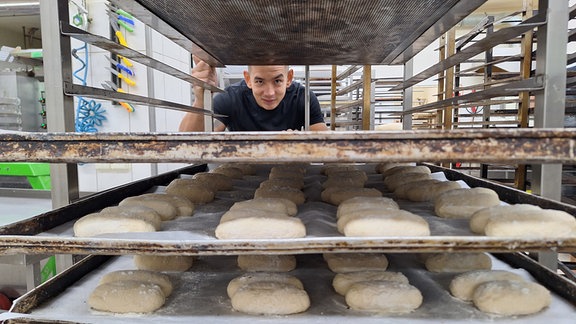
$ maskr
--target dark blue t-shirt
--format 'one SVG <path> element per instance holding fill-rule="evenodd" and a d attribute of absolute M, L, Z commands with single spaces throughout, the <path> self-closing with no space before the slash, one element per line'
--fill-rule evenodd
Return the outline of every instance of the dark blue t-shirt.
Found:
<path fill-rule="evenodd" d="M 251 89 L 247 86 L 245 81 L 241 81 L 226 88 L 224 93 L 220 93 L 215 96 L 213 102 L 213 111 L 218 114 L 225 115 L 229 117 L 218 117 L 218 120 L 225 124 L 230 131 L 281 131 L 289 129 L 296 130 L 301 130 L 305 123 L 305 87 L 297 82 L 293 82 L 287 89 L 285 96 L 278 106 L 272 110 L 265 110 L 258 105 L 254 97 Z M 323 117 L 317 97 L 310 91 L 310 125 L 318 123 L 324 122 Z"/>

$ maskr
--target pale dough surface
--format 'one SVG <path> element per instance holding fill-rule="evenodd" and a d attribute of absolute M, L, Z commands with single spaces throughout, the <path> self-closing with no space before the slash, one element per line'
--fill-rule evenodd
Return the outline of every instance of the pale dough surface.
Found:
<path fill-rule="evenodd" d="M 293 202 L 297 205 L 300 205 L 304 203 L 306 199 L 305 193 L 298 189 L 290 187 L 270 187 L 266 188 L 259 188 L 255 190 L 254 198 L 284 198 L 289 200 Z"/>
<path fill-rule="evenodd" d="M 494 191 L 487 188 L 477 187 L 475 188 L 464 188 L 449 190 L 442 193 L 437 196 L 434 201 L 435 214 L 440 217 L 453 219 L 457 218 L 462 219 L 469 219 L 473 213 L 481 209 L 500 205 L 500 200 L 498 194 Z"/>
<path fill-rule="evenodd" d="M 428 255 L 425 260 L 425 265 L 426 269 L 432 272 L 463 272 L 475 270 L 491 270 L 492 264 L 490 257 L 484 253 L 472 253 L 439 253 Z"/>
<path fill-rule="evenodd" d="M 452 295 L 457 298 L 466 301 L 471 301 L 475 289 L 482 283 L 491 281 L 502 280 L 524 281 L 523 277 L 513 272 L 502 270 L 478 270 L 474 271 L 471 271 L 460 274 L 453 278 L 450 284 L 449 289 Z"/>
<path fill-rule="evenodd" d="M 382 192 L 374 188 L 361 188 L 339 187 L 331 187 L 322 191 L 321 196 L 322 200 L 329 203 L 337 206 L 346 200 L 356 197 L 382 197 Z"/>
<path fill-rule="evenodd" d="M 229 283 L 227 287 L 227 293 L 229 297 L 232 297 L 240 287 L 257 282 L 278 282 L 292 285 L 299 289 L 305 289 L 302 283 L 297 277 L 283 273 L 269 272 L 254 272 L 252 273 L 247 273 L 233 279 Z"/>
<path fill-rule="evenodd" d="M 366 281 L 353 284 L 349 289 L 345 296 L 346 303 L 350 306 L 350 308 L 355 310 L 375 312 L 389 314 L 397 314 L 408 313 L 418 308 L 422 303 L 423 297 L 420 291 L 415 287 L 409 284 L 391 281 L 380 280 L 376 281 Z"/>
<path fill-rule="evenodd" d="M 222 222 L 216 227 L 215 236 L 219 239 L 269 239 L 292 238 L 300 238 L 306 236 L 306 228 L 300 219 L 288 216 L 276 217 L 255 217 L 244 217 L 236 218 L 226 222 Z"/>
<path fill-rule="evenodd" d="M 390 175 L 384 178 L 384 183 L 389 190 L 393 191 L 402 185 L 408 183 L 416 181 L 431 179 L 430 173 L 398 173 Z"/>
<path fill-rule="evenodd" d="M 409 236 L 430 236 L 430 231 L 428 223 L 424 218 L 404 210 L 389 210 L 376 211 L 364 210 L 359 211 L 356 217 L 349 219 L 343 226 L 343 232 L 345 236 L 358 237 Z"/>
<path fill-rule="evenodd" d="M 534 282 L 501 280 L 488 282 L 479 285 L 475 290 L 472 299 L 475 306 L 482 311 L 495 314 L 511 316 L 512 315 L 526 315 L 536 313 L 549 306 L 551 302 L 551 293 L 544 287 Z"/>
<path fill-rule="evenodd" d="M 181 272 L 186 271 L 191 268 L 194 260 L 194 256 L 167 256 L 145 255 L 134 255 L 134 264 L 139 270 L 160 271 L 166 271 Z"/>
<path fill-rule="evenodd" d="M 537 237 L 541 238 L 552 237 L 576 237 L 576 219 L 571 215 L 563 211 L 546 209 L 540 210 L 527 210 L 522 213 L 502 215 L 501 217 L 491 217 L 485 226 L 484 231 L 487 236 L 510 237 Z"/>
<path fill-rule="evenodd" d="M 119 204 L 119 206 L 144 206 L 155 210 L 163 221 L 170 220 L 174 219 L 178 214 L 178 210 L 175 205 L 165 200 L 156 199 L 151 197 L 134 196 L 123 199 Z"/>
<path fill-rule="evenodd" d="M 256 210 L 265 210 L 273 212 L 279 212 L 284 213 L 289 216 L 295 216 L 298 211 L 297 205 L 293 201 L 283 198 L 255 198 L 253 199 L 247 200 L 234 203 L 230 209 L 230 211 L 241 209 Z"/>
<path fill-rule="evenodd" d="M 364 181 L 364 182 L 368 180 L 368 177 L 365 171 L 361 170 L 353 169 L 349 170 L 331 170 L 327 176 L 328 179 L 334 178 L 338 179 L 347 178 L 355 179 Z"/>
<path fill-rule="evenodd" d="M 235 220 L 241 218 L 249 218 L 247 217 L 256 218 L 277 218 L 290 217 L 285 212 L 279 211 L 272 211 L 260 209 L 230 209 L 221 216 L 220 222 L 221 224 L 230 221 Z"/>
<path fill-rule="evenodd" d="M 428 188 L 434 184 L 442 181 L 435 179 L 426 179 L 410 182 L 404 183 L 398 186 L 394 191 L 394 196 L 399 199 L 408 199 L 408 193 L 417 190 L 428 190 L 423 188 Z"/>
<path fill-rule="evenodd" d="M 263 282 L 263 281 L 245 285 L 239 288 L 231 298 L 232 307 L 236 310 L 244 313 L 251 314 L 280 315 L 286 315 L 304 312 L 310 307 L 310 300 L 308 295 L 305 290 L 297 288 L 293 285 L 279 282 Z"/>
<path fill-rule="evenodd" d="M 383 177 L 387 177 L 394 174 L 411 173 L 424 173 L 431 174 L 431 170 L 429 168 L 425 166 L 407 165 L 400 165 L 389 168 L 382 173 Z"/>
<path fill-rule="evenodd" d="M 321 174 L 329 176 L 333 173 L 341 172 L 346 171 L 354 171 L 358 170 L 358 166 L 354 164 L 336 163 L 327 163 L 322 166 L 320 170 Z"/>
<path fill-rule="evenodd" d="M 146 270 L 119 270 L 107 273 L 100 279 L 99 285 L 104 284 L 109 282 L 122 281 L 126 281 L 128 280 L 146 282 L 155 284 L 159 286 L 166 297 L 167 297 L 172 293 L 173 289 L 172 283 L 167 275 L 159 272 Z"/>
<path fill-rule="evenodd" d="M 360 188 L 364 187 L 366 181 L 362 179 L 360 179 L 349 177 L 336 177 L 332 176 L 334 177 L 330 177 L 323 182 L 322 183 L 322 187 L 324 188 L 335 187 L 349 187 Z"/>
<path fill-rule="evenodd" d="M 493 217 L 497 218 L 505 215 L 509 215 L 513 214 L 518 215 L 522 215 L 525 211 L 534 210 L 538 210 L 542 209 L 539 206 L 527 204 L 516 204 L 514 205 L 500 205 L 482 209 L 477 211 L 472 215 L 470 219 L 469 226 L 472 232 L 480 234 L 485 234 L 484 229 L 489 220 Z"/>
<path fill-rule="evenodd" d="M 156 231 L 154 225 L 142 219 L 117 217 L 116 215 L 110 214 L 93 213 L 82 217 L 74 223 L 73 229 L 75 237 L 90 237 L 103 234 L 116 233 L 139 232 L 152 232 Z"/>
<path fill-rule="evenodd" d="M 215 190 L 225 191 L 232 190 L 233 188 L 232 178 L 231 178 L 224 174 L 218 173 L 202 172 L 194 174 L 192 178 L 198 180 L 211 187 Z"/>
<path fill-rule="evenodd" d="M 368 281 L 383 280 L 399 282 L 405 283 L 409 283 L 408 278 L 400 272 L 376 271 L 358 271 L 360 272 L 341 273 L 337 273 L 334 277 L 332 284 L 335 291 L 339 294 L 345 296 L 352 284 L 359 282 Z"/>
<path fill-rule="evenodd" d="M 127 218 L 140 219 L 144 220 L 153 225 L 156 230 L 160 230 L 162 220 L 160 216 L 154 209 L 148 207 L 142 206 L 110 206 L 112 207 L 107 207 L 101 210 L 99 214 L 109 214 L 114 215 L 117 217 Z"/>
<path fill-rule="evenodd" d="M 210 202 L 214 200 L 215 193 L 212 188 L 208 187 L 202 182 L 196 179 L 175 179 L 169 183 L 165 190 L 167 194 L 184 197 L 194 204 L 202 204 Z"/>
<path fill-rule="evenodd" d="M 221 165 L 210 171 L 208 172 L 213 173 L 218 173 L 234 179 L 239 179 L 243 178 L 244 174 L 242 170 L 240 168 L 229 165 Z"/>
<path fill-rule="evenodd" d="M 164 193 L 147 193 L 139 196 L 138 197 L 154 199 L 155 200 L 160 200 L 167 201 L 174 205 L 177 209 L 177 216 L 192 216 L 195 208 L 194 204 L 189 200 L 183 197 L 179 196 L 172 195 Z"/>
<path fill-rule="evenodd" d="M 260 183 L 259 188 L 284 187 L 289 187 L 300 190 L 304 187 L 304 180 L 300 178 L 275 178 L 273 179 L 268 179 Z"/>
<path fill-rule="evenodd" d="M 375 172 L 381 174 L 388 170 L 398 166 L 414 166 L 413 164 L 409 163 L 405 163 L 387 162 L 380 162 L 382 163 L 378 163 L 375 167 Z"/>
<path fill-rule="evenodd" d="M 386 255 L 379 253 L 324 253 L 323 256 L 330 270 L 336 273 L 343 273 L 374 270 L 383 271 L 387 269 L 389 263 Z"/>
<path fill-rule="evenodd" d="M 360 210 L 365 209 L 373 209 L 377 208 L 384 209 L 399 209 L 399 206 L 393 199 L 385 197 L 355 197 L 346 200 L 339 205 L 337 211 L 337 218 L 350 213 L 354 213 Z"/>
<path fill-rule="evenodd" d="M 96 287 L 89 296 L 87 302 L 90 307 L 96 310 L 117 313 L 149 313 L 158 309 L 164 305 L 165 301 L 165 297 L 160 286 L 156 284 L 130 280 L 128 281 L 116 281 L 103 284 Z"/>
<path fill-rule="evenodd" d="M 439 182 L 433 182 L 428 186 L 424 186 L 414 187 L 407 191 L 406 192 L 406 196 L 409 201 L 419 202 L 432 201 L 439 195 L 446 191 L 457 189 L 461 188 L 460 184 L 455 181 L 441 181 Z"/>
<path fill-rule="evenodd" d="M 255 272 L 287 272 L 291 271 L 295 269 L 297 264 L 295 256 L 291 255 L 239 255 L 237 258 L 237 263 L 239 268 L 246 271 Z"/>

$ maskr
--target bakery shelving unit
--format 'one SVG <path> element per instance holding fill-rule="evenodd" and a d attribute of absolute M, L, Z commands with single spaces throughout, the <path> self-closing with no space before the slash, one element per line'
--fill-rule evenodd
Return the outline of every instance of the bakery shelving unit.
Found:
<path fill-rule="evenodd" d="M 67 1 L 41 2 L 43 30 L 46 38 L 52 40 L 45 48 L 47 105 L 50 129 L 46 134 L 0 133 L 0 159 L 4 161 L 53 162 L 52 178 L 63 180 L 51 189 L 58 208 L 29 220 L 0 228 L 0 254 L 43 254 L 62 253 L 92 255 L 23 299 L 16 310 L 27 312 L 44 302 L 107 260 L 109 255 L 144 254 L 213 256 L 264 253 L 273 254 L 308 254 L 326 252 L 438 252 L 442 251 L 533 252 L 549 251 L 576 252 L 576 238 L 518 239 L 471 236 L 449 236 L 363 239 L 342 237 L 310 237 L 293 240 L 230 240 L 196 239 L 148 238 L 82 238 L 42 234 L 107 205 L 113 205 L 125 197 L 146 191 L 150 187 L 165 184 L 182 174 L 192 174 L 206 169 L 206 163 L 237 162 L 274 163 L 288 161 L 315 162 L 449 162 L 458 161 L 477 162 L 532 163 L 543 164 L 541 175 L 552 183 L 542 182 L 542 198 L 477 179 L 465 178 L 477 185 L 496 187 L 503 200 L 512 203 L 528 202 L 576 213 L 576 208 L 546 198 L 550 193 L 545 186 L 553 185 L 558 164 L 575 162 L 576 133 L 543 119 L 554 112 L 552 100 L 564 83 L 555 69 L 554 49 L 565 49 L 566 43 L 554 44 L 546 35 L 553 35 L 556 23 L 562 25 L 562 20 L 554 17 L 567 6 L 567 1 L 541 1 L 541 8 L 548 7 L 548 21 L 556 22 L 548 27 L 543 13 L 484 42 L 482 46 L 493 45 L 536 28 L 545 34 L 539 37 L 541 63 L 535 77 L 486 90 L 481 95 L 501 95 L 521 91 L 536 91 L 542 121 L 536 123 L 537 129 L 497 129 L 376 132 L 372 131 L 275 133 L 256 134 L 248 132 L 228 133 L 130 134 L 71 134 L 72 95 L 124 100 L 185 110 L 210 115 L 210 112 L 129 94 L 110 93 L 100 89 L 78 87 L 70 81 L 70 37 L 77 38 L 203 86 L 209 91 L 220 91 L 136 52 L 67 25 Z M 482 4 L 484 0 L 390 1 L 384 17 L 374 1 L 337 3 L 330 1 L 287 2 L 283 1 L 150 1 L 114 0 L 118 5 L 183 46 L 217 64 L 265 64 L 272 61 L 307 65 L 324 64 L 347 65 L 357 62 L 368 64 L 406 64 L 408 73 L 413 56 Z M 76 163 L 127 162 L 177 162 L 198 163 L 187 168 L 128 184 L 77 200 L 73 168 Z M 572 303 L 576 300 L 575 285 L 518 252 L 511 258 Z M 250 30 L 249 25 L 242 35 L 234 34 L 233 22 L 242 23 L 243 14 L 268 26 L 297 26 L 291 29 Z M 396 90 L 404 90 L 454 64 L 457 59 L 449 59 L 415 77 L 407 77 Z M 350 20 L 348 27 L 371 32 L 355 39 L 329 38 L 343 34 L 334 23 Z M 405 107 L 404 112 L 407 116 L 418 111 L 457 105 L 469 99 L 462 97 L 420 107 Z M 361 25 L 365 20 L 391 16 L 392 26 Z M 272 41 L 300 37 L 293 42 L 297 47 L 282 52 L 282 43 Z M 330 12 L 329 19 L 320 21 L 308 18 L 306 13 Z M 457 172 L 429 165 L 451 177 L 465 177 Z M 392 34 L 397 42 L 383 47 L 382 39 Z M 241 46 L 230 48 L 240 36 L 250 38 Z M 327 27 L 328 36 L 316 33 L 320 27 Z M 349 16 L 339 15 L 340 9 L 350 9 Z M 555 259 L 545 265 L 555 269 Z M 355 16 L 353 8 L 364 12 Z M 288 9 L 293 10 L 293 16 L 285 14 Z M 228 19 L 229 26 L 218 19 Z M 269 16 L 270 9 L 279 14 Z M 355 40 L 366 46 L 355 46 Z M 263 48 L 278 50 L 256 51 Z M 295 25 L 293 19 L 302 19 Z"/>

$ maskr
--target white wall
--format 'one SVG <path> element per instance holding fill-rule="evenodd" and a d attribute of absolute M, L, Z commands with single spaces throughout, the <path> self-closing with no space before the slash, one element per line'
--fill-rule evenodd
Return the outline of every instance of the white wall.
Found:
<path fill-rule="evenodd" d="M 142 105 L 134 105 L 135 111 L 129 112 L 119 105 L 114 105 L 109 101 L 96 100 L 106 111 L 105 115 L 107 119 L 97 131 L 102 132 L 125 132 L 130 133 L 173 132 L 177 131 L 179 122 L 183 115 L 183 112 L 160 108 L 156 108 L 151 121 L 150 108 Z M 153 176 L 152 165 L 147 163 L 125 163 L 101 164 L 79 164 L 79 178 L 80 190 L 90 192 L 99 191 L 140 179 Z M 124 83 L 122 88 L 128 93 L 158 98 L 189 105 L 191 104 L 191 89 L 188 83 L 154 70 L 154 86 L 150 94 L 148 88 L 147 67 L 132 60 L 134 65 L 133 69 L 135 76 L 131 78 L 136 82 L 136 86 L 130 86 Z M 190 72 L 190 54 L 185 50 L 154 31 L 151 43 L 153 53 L 148 55 L 171 66 L 186 72 Z M 87 86 L 102 88 L 101 83 L 107 80 L 111 80 L 111 73 L 103 67 L 111 66 L 106 58 L 110 53 L 97 47 L 89 45 L 89 68 L 87 80 Z M 92 20 L 87 29 L 91 33 L 106 37 L 110 36 L 110 28 L 104 0 L 88 0 L 87 4 L 89 16 Z M 129 47 L 142 53 L 146 53 L 145 25 L 137 20 L 133 33 L 123 31 Z M 158 164 L 159 173 L 184 166 L 184 164 L 170 164 Z M 84 43 L 73 39 L 72 48 L 80 48 Z M 73 59 L 73 70 L 79 69 L 81 63 Z M 71 15 L 77 14 L 75 7 L 71 5 Z M 151 128 L 155 117 L 156 129 Z"/>

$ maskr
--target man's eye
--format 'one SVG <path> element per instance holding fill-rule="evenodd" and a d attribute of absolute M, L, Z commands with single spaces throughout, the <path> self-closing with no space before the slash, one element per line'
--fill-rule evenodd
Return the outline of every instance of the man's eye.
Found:
<path fill-rule="evenodd" d="M 274 81 L 276 82 L 274 83 L 279 84 L 283 84 L 283 80 L 279 79 L 278 79 Z"/>

